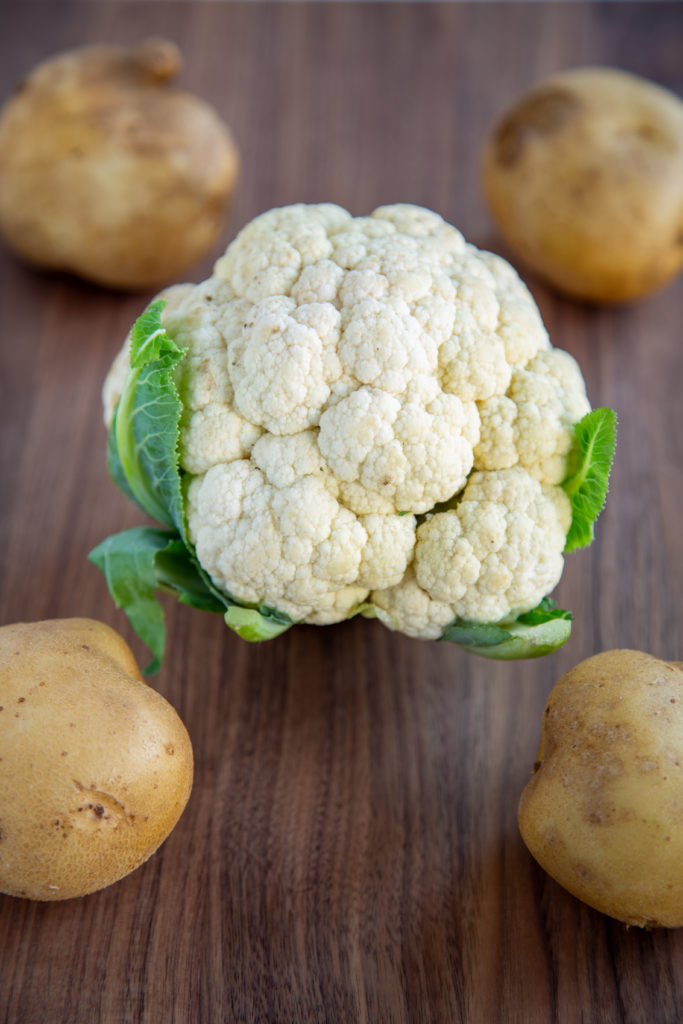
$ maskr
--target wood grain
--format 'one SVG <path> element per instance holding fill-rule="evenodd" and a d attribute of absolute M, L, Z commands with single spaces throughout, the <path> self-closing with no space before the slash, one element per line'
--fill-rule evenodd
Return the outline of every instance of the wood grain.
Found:
<path fill-rule="evenodd" d="M 361 621 L 324 629 L 300 628 L 267 645 L 249 646 L 228 634 L 219 619 L 168 603 L 169 647 L 165 667 L 153 683 L 175 704 L 193 737 L 197 777 L 189 806 L 172 836 L 147 864 L 119 884 L 86 899 L 48 906 L 0 896 L 0 1019 L 11 1024 L 147 1024 L 245 1022 L 345 1024 L 544 1024 L 585 1021 L 675 1024 L 683 1003 L 683 933 L 627 929 L 573 900 L 534 864 L 517 834 L 516 802 L 534 761 L 544 700 L 558 675 L 600 648 L 637 647 L 670 659 L 680 658 L 683 468 L 681 401 L 683 290 L 681 282 L 632 309 L 598 310 L 565 302 L 529 278 L 555 343 L 580 358 L 593 404 L 614 405 L 620 416 L 620 443 L 610 502 L 591 550 L 570 557 L 557 597 L 575 612 L 574 635 L 564 650 L 538 663 L 493 665 L 452 648 L 391 635 L 378 624 Z M 683 94 L 681 6 L 667 3 L 293 4 L 0 1 L 0 95 L 37 61 L 61 48 L 96 40 L 132 41 L 159 32 L 178 40 L 186 57 L 184 84 L 212 100 L 233 127 L 243 153 L 244 172 L 224 242 L 261 209 L 294 201 L 334 200 L 358 214 L 395 199 L 426 204 L 462 228 L 473 242 L 503 252 L 480 198 L 477 161 L 484 132 L 508 99 L 541 75 L 578 63 L 614 63 L 647 75 Z M 147 295 L 115 295 L 67 278 L 33 273 L 0 250 L 0 623 L 81 614 L 103 619 L 132 637 L 86 554 L 101 538 L 139 519 L 106 477 L 99 391 L 106 369 Z M 187 275 L 198 281 L 211 270 L 209 258 Z"/>

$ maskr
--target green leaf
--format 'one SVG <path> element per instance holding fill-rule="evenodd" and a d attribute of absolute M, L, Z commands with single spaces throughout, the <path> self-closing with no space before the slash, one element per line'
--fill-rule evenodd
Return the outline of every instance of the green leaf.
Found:
<path fill-rule="evenodd" d="M 223 616 L 227 625 L 242 638 L 251 642 L 257 642 L 272 639 L 286 631 L 295 623 L 287 617 L 273 612 L 231 604 Z"/>
<path fill-rule="evenodd" d="M 554 601 L 549 597 L 544 597 L 539 604 L 533 609 L 519 615 L 516 621 L 521 624 L 530 626 L 539 625 L 554 619 L 559 619 L 571 621 L 573 617 L 571 612 L 557 607 Z"/>
<path fill-rule="evenodd" d="M 124 610 L 136 633 L 150 649 L 155 658 L 146 668 L 144 673 L 153 673 L 159 670 L 165 644 L 165 629 L 163 609 L 155 595 L 158 583 L 155 563 L 158 553 L 164 550 L 176 538 L 165 531 L 151 527 L 141 527 L 130 529 L 109 537 L 90 552 L 89 559 L 104 573 L 109 591 L 116 605 Z"/>
<path fill-rule="evenodd" d="M 197 561 L 194 554 L 179 537 L 171 540 L 168 545 L 157 553 L 155 561 L 155 570 L 159 588 L 173 592 L 180 602 L 197 609 L 223 614 L 229 603 L 228 599 L 215 588 Z"/>
<path fill-rule="evenodd" d="M 589 412 L 574 428 L 574 443 L 569 458 L 569 472 L 562 486 L 570 498 L 572 510 L 572 520 L 565 544 L 565 553 L 590 545 L 594 538 L 594 524 L 604 507 L 609 483 L 609 477 L 615 451 L 617 434 L 617 416 L 613 409 L 601 408 Z"/>
<path fill-rule="evenodd" d="M 137 368 L 157 360 L 169 350 L 169 344 L 172 351 L 178 349 L 168 336 L 162 324 L 162 313 L 166 304 L 164 300 L 155 300 L 146 309 L 137 319 L 130 332 L 130 362 L 132 367 Z"/>
<path fill-rule="evenodd" d="M 108 444 L 108 465 L 112 477 L 119 487 L 153 518 L 168 526 L 174 526 L 185 540 L 185 525 L 181 481 L 178 460 L 179 428 L 182 406 L 175 381 L 175 369 L 186 353 L 168 336 L 161 322 L 163 300 L 151 304 L 136 322 L 131 332 L 131 365 L 115 413 Z"/>
<path fill-rule="evenodd" d="M 512 660 L 542 657 L 558 649 L 570 637 L 572 616 L 570 612 L 557 608 L 549 598 L 544 598 L 536 608 L 519 616 L 514 622 L 501 624 L 476 623 L 457 618 L 444 631 L 440 639 L 455 643 L 471 653 L 497 660 Z"/>
<path fill-rule="evenodd" d="M 114 426 L 118 412 L 117 408 L 114 421 L 108 435 L 107 448 L 107 466 L 111 477 L 116 485 L 128 498 L 134 502 L 139 503 L 129 484 L 119 453 Z"/>

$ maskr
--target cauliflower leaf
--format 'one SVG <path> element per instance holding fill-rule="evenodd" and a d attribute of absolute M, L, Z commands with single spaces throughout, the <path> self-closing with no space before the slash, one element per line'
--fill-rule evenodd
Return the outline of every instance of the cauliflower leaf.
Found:
<path fill-rule="evenodd" d="M 186 352 L 174 343 L 162 326 L 161 316 L 165 303 L 159 300 L 151 304 L 135 324 L 131 332 L 130 355 L 131 368 L 118 404 L 109 437 L 108 458 L 110 471 L 116 483 L 150 516 L 168 526 L 175 526 L 183 538 L 185 534 L 183 504 L 178 467 L 178 433 L 182 406 L 172 372 Z"/>
<path fill-rule="evenodd" d="M 617 433 L 617 416 L 613 409 L 599 408 L 587 413 L 574 427 L 574 444 L 569 456 L 569 472 L 562 486 L 570 498 L 572 509 L 572 519 L 564 550 L 568 553 L 591 544 L 594 538 L 594 524 L 604 507 L 608 490 L 610 473 L 616 447 Z"/>
<path fill-rule="evenodd" d="M 160 586 L 160 571 L 164 553 L 178 564 L 178 551 L 173 549 L 178 543 L 176 535 L 154 527 L 136 527 L 107 538 L 90 553 L 89 558 L 104 574 L 111 595 L 117 606 L 124 609 L 136 633 L 149 648 L 154 656 L 153 660 L 145 669 L 145 673 L 154 673 L 160 668 L 166 637 L 163 608 L 154 593 Z M 209 610 L 218 610 L 210 599 L 204 601 L 201 587 L 197 587 L 189 571 L 182 573 L 188 582 L 187 595 L 197 593 L 198 606 Z M 186 603 L 195 603 L 187 597 Z M 168 580 L 169 574 L 167 570 L 164 574 Z M 180 592 L 184 596 L 186 592 L 184 588 Z"/>
<path fill-rule="evenodd" d="M 536 608 L 519 616 L 514 622 L 502 624 L 473 623 L 458 618 L 445 629 L 442 638 L 456 643 L 470 652 L 495 660 L 510 660 L 536 658 L 551 653 L 564 644 L 571 634 L 572 613 L 557 607 L 551 599 L 545 597 Z"/>

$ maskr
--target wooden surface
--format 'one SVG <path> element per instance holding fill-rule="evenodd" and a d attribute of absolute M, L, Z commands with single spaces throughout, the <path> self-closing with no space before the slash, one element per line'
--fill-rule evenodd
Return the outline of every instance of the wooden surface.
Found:
<path fill-rule="evenodd" d="M 179 825 L 157 855 L 121 883 L 85 899 L 49 906 L 0 896 L 0 1019 L 13 1024 L 147 1024 L 245 1022 L 352 1024 L 618 1022 L 674 1023 L 683 1013 L 683 932 L 630 930 L 585 907 L 545 876 L 524 848 L 516 827 L 516 803 L 534 762 L 544 701 L 554 681 L 576 661 L 606 647 L 637 647 L 669 659 L 680 658 L 683 472 L 681 404 L 683 281 L 631 309 L 596 310 L 563 301 L 529 278 L 555 343 L 572 351 L 582 364 L 593 404 L 613 405 L 621 416 L 620 443 L 609 505 L 591 550 L 570 556 L 556 597 L 576 613 L 573 638 L 561 652 L 538 663 L 491 664 L 446 645 L 408 640 L 365 620 L 325 629 L 299 628 L 266 645 L 250 646 L 228 633 L 219 618 L 168 604 L 168 660 L 154 684 L 173 702 L 189 728 L 197 760 L 194 792 Z M 360 214 L 397 199 L 430 206 L 461 227 L 474 243 L 504 252 L 479 197 L 477 156 L 489 122 L 511 96 L 545 73 L 577 63 L 612 63 L 646 74 L 683 94 L 681 4 L 252 4 L 18 0 L 0 3 L 0 93 L 4 96 L 31 65 L 56 50 L 93 40 L 132 42 L 147 34 L 168 34 L 186 53 L 184 84 L 213 101 L 236 131 L 245 166 L 225 240 L 262 209 L 294 201 L 335 201 Z M 132 637 L 86 554 L 101 538 L 141 519 L 106 477 L 99 391 L 107 366 L 148 295 L 122 295 L 25 269 L 0 252 L 0 623 L 80 614 L 101 618 Z M 209 273 L 213 255 L 187 275 L 197 281 Z"/>

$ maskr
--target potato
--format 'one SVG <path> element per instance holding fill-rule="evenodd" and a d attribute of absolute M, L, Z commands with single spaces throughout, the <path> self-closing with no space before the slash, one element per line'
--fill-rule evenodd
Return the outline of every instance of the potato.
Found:
<path fill-rule="evenodd" d="M 118 880 L 148 859 L 173 829 L 190 796 L 193 773 L 192 746 L 186 729 L 169 702 L 142 681 L 134 656 L 119 634 L 100 622 L 77 618 L 0 626 L 0 892 L 40 900 L 58 900 L 83 896 Z"/>
<path fill-rule="evenodd" d="M 544 280 L 566 295 L 598 303 L 620 303 L 640 298 L 668 283 L 683 268 L 683 103 L 675 94 L 638 76 L 607 67 L 576 68 L 547 79 L 517 100 L 495 125 L 486 143 L 483 165 L 483 188 L 493 216 L 513 253 Z"/>
<path fill-rule="evenodd" d="M 131 51 L 112 46 L 91 46 L 56 55 L 35 69 L 8 100 L 0 114 L 0 234 L 19 256 L 37 266 L 70 272 L 103 285 L 127 289 L 143 289 L 169 282 L 209 251 L 219 237 L 238 173 L 238 151 L 229 129 L 207 103 L 170 85 L 181 64 L 180 53 L 172 42 L 152 39 Z"/>
<path fill-rule="evenodd" d="M 521 835 L 532 855 L 555 880 L 585 903 L 630 925 L 683 927 L 683 669 L 636 650 L 611 650 L 586 659 L 561 678 L 551 692 L 545 709 L 540 747 L 534 773 L 520 797 L 518 818 Z"/>

